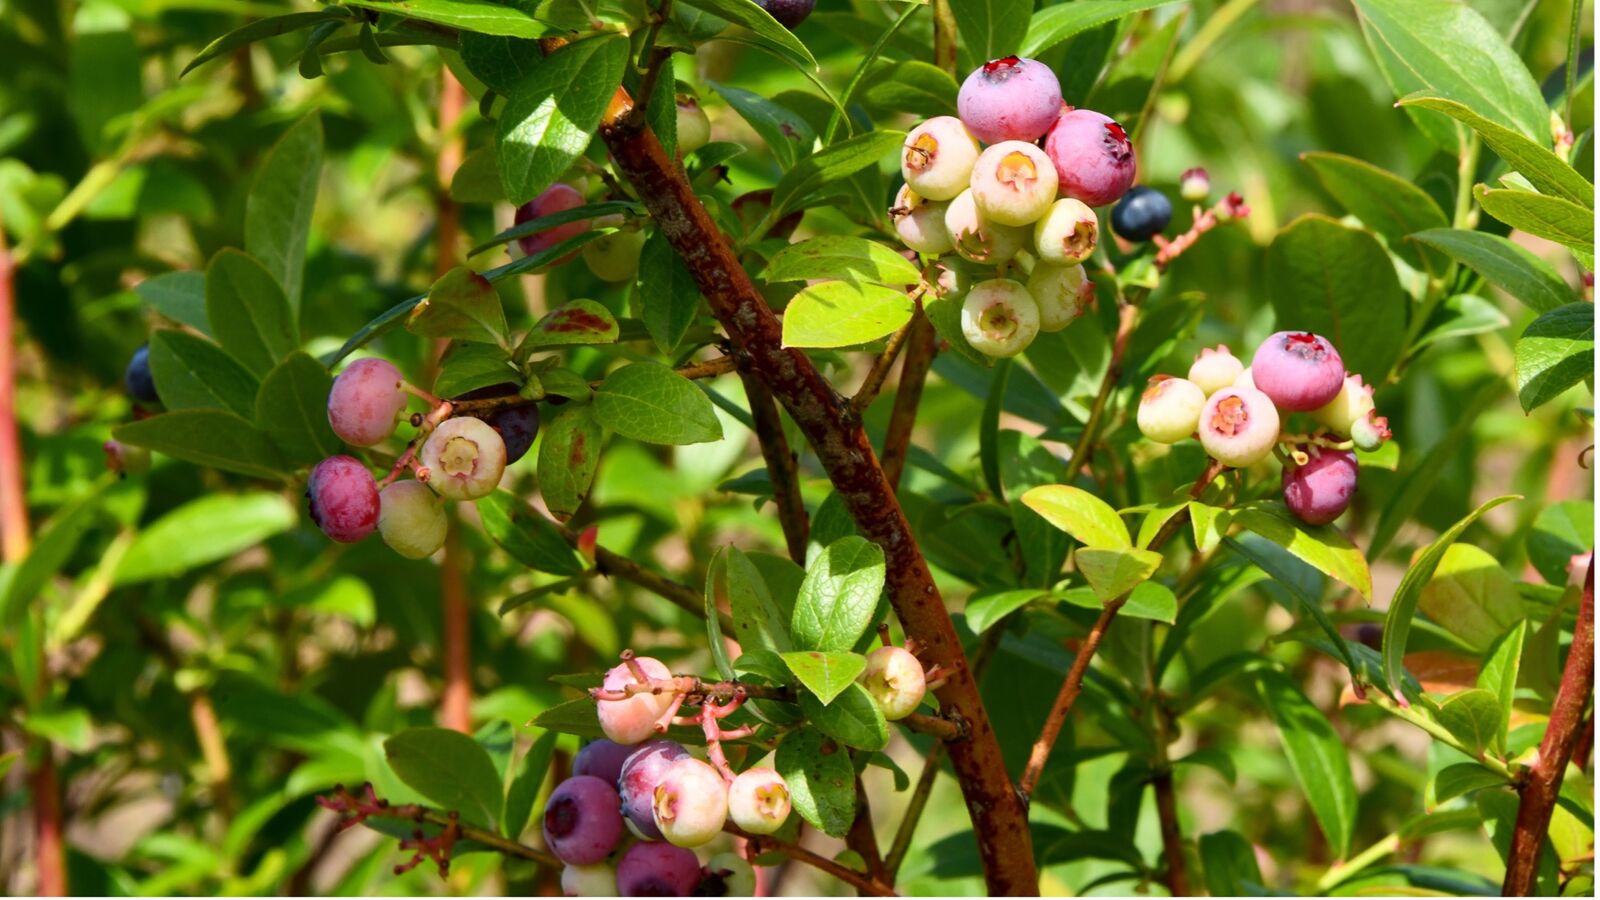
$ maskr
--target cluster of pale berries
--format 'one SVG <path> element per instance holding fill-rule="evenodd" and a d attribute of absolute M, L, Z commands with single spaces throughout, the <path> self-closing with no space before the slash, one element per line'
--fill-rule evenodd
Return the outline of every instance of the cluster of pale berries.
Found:
<path fill-rule="evenodd" d="M 1195 436 L 1211 457 L 1226 466 L 1241 468 L 1260 462 L 1284 443 L 1282 491 L 1288 508 L 1301 520 L 1316 525 L 1330 523 L 1346 510 L 1356 489 L 1358 467 L 1353 448 L 1374 451 L 1390 436 L 1387 420 L 1376 413 L 1372 387 L 1364 384 L 1359 375 L 1346 373 L 1341 356 L 1328 340 L 1312 333 L 1283 331 L 1271 335 L 1257 348 L 1248 369 L 1223 346 L 1203 350 L 1195 359 L 1186 378 L 1156 375 L 1143 393 L 1137 415 L 1138 428 L 1151 440 L 1171 444 Z M 1306 413 L 1325 430 L 1312 434 L 1283 434 L 1281 425 L 1293 413 Z"/>
<path fill-rule="evenodd" d="M 674 677 L 660 660 L 626 654 L 622 663 L 607 672 L 600 687 L 593 690 L 599 723 L 607 738 L 586 744 L 576 757 L 571 776 L 554 789 L 542 820 L 547 847 L 566 865 L 561 880 L 568 895 L 609 896 L 751 895 L 755 881 L 750 865 L 734 853 L 716 854 L 703 868 L 692 849 L 707 844 L 731 822 L 747 835 L 770 835 L 782 827 L 791 813 L 790 791 L 784 778 L 773 768 L 759 765 L 736 773 L 729 764 L 720 742 L 750 736 L 751 727 L 725 728 L 721 723 L 747 700 L 738 683 L 707 686 L 694 677 Z M 925 669 L 909 650 L 886 645 L 870 654 L 861 681 L 890 721 L 906 718 L 920 705 L 927 688 Z M 670 725 L 699 726 L 706 737 L 707 759 L 702 760 L 674 741 L 660 738 Z M 701 704 L 695 715 L 681 716 L 679 712 L 691 694 Z"/>
<path fill-rule="evenodd" d="M 1041 331 L 1058 331 L 1082 313 L 1094 294 L 1082 264 L 1096 248 L 1099 224 L 1093 208 L 1112 204 L 1130 190 L 1136 174 L 1135 151 L 1127 133 L 1117 122 L 1098 112 L 1064 106 L 1059 80 L 1045 64 L 1013 56 L 988 62 L 970 74 L 957 95 L 959 117 L 937 116 L 913 128 L 902 148 L 901 168 L 905 181 L 890 212 L 900 239 L 910 249 L 933 257 L 952 252 L 974 264 L 998 267 L 1000 276 L 971 285 L 962 306 L 962 332 L 974 349 L 992 357 L 1010 357 L 1023 351 Z M 1026 284 L 1006 275 L 1007 268 L 1022 253 L 1034 259 Z"/>
<path fill-rule="evenodd" d="M 326 411 L 334 434 L 351 446 L 366 448 L 380 444 L 394 433 L 412 393 L 426 398 L 432 407 L 428 414 L 416 413 L 409 420 L 423 431 L 380 482 L 363 462 L 347 454 L 322 459 L 311 471 L 306 491 L 312 520 L 334 541 L 353 544 L 378 530 L 386 544 L 403 556 L 415 559 L 428 557 L 442 546 L 449 528 L 443 500 L 473 501 L 494 492 L 507 465 L 523 457 L 532 445 L 539 429 L 538 406 L 515 395 L 515 386 L 508 384 L 475 391 L 453 401 L 438 400 L 408 385 L 395 365 L 378 358 L 364 358 L 351 363 L 334 379 Z M 451 414 L 476 402 L 488 409 L 483 418 Z M 413 473 L 414 479 L 396 480 L 405 470 Z"/>

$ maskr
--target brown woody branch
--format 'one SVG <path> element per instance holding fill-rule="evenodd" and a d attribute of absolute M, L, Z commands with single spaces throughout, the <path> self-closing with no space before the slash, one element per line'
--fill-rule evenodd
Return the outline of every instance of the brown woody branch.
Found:
<path fill-rule="evenodd" d="M 743 838 L 748 842 L 749 854 L 753 856 L 768 852 L 777 852 L 818 869 L 857 889 L 864 896 L 892 897 L 897 895 L 892 889 L 873 880 L 864 874 L 795 844 L 791 844 L 769 836 L 757 836 L 744 831 L 729 822 L 723 829 L 728 833 Z"/>
<path fill-rule="evenodd" d="M 786 437 L 780 412 L 771 392 L 760 378 L 741 372 L 741 377 L 749 403 L 758 443 L 767 467 L 772 489 L 772 497 L 785 538 L 786 548 L 792 560 L 803 566 L 806 559 L 809 536 L 809 520 L 800 491 L 798 473 L 798 460 Z"/>
<path fill-rule="evenodd" d="M 591 553 L 598 573 L 618 577 L 654 593 L 686 611 L 703 618 L 705 614 L 704 597 L 695 589 L 645 568 L 631 559 L 596 544 L 589 550 L 584 550 L 582 536 L 564 525 L 554 523 L 558 531 L 568 544 L 584 553 Z M 725 634 L 734 634 L 731 618 L 719 612 L 719 622 Z"/>
<path fill-rule="evenodd" d="M 1572 757 L 1594 681 L 1594 564 L 1591 558 L 1584 585 L 1572 643 L 1537 759 L 1519 788 L 1520 802 L 1507 863 L 1507 870 L 1502 892 L 1503 896 L 1531 896 L 1536 886 L 1538 864 L 1568 762 Z"/>

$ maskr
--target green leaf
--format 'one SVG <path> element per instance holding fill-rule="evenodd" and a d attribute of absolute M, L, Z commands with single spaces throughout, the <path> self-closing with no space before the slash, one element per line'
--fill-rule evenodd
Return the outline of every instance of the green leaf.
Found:
<path fill-rule="evenodd" d="M 1178 0 L 1075 0 L 1075 2 L 1051 6 L 1037 12 L 1027 24 L 1026 36 L 1019 49 L 1000 48 L 1004 53 L 993 54 L 984 58 L 991 59 L 1014 51 L 1023 56 L 1032 57 L 1077 34 L 1132 14 L 1170 4 Z M 1027 10 L 1025 6 L 1021 18 L 1027 20 Z"/>
<path fill-rule="evenodd" d="M 536 197 L 562 175 L 585 150 L 622 77 L 629 53 L 628 39 L 614 34 L 571 42 L 538 62 L 512 93 L 497 123 L 498 159 L 507 194 L 512 205 L 520 205 Z"/>
<path fill-rule="evenodd" d="M 707 568 L 706 581 L 703 593 L 703 606 L 709 650 L 720 676 L 726 680 L 733 680 L 737 675 L 729 657 L 721 625 L 720 601 L 726 600 L 728 587 L 727 578 L 727 554 L 732 545 L 725 545 L 716 552 Z"/>
<path fill-rule="evenodd" d="M 345 5 L 360 7 L 457 28 L 468 32 L 526 38 L 534 38 L 560 33 L 556 26 L 539 21 L 527 7 L 533 4 L 508 4 L 487 0 L 339 0 Z"/>
<path fill-rule="evenodd" d="M 296 350 L 272 370 L 263 381 L 255 402 L 255 421 L 277 447 L 285 460 L 291 464 L 311 465 L 342 450 L 343 445 L 332 429 L 327 416 L 327 402 L 333 379 L 322 365 L 305 353 Z"/>
<path fill-rule="evenodd" d="M 831 543 L 809 563 L 792 618 L 791 632 L 800 649 L 825 651 L 849 651 L 870 625 L 885 581 L 886 569 L 884 553 L 880 547 L 859 536 L 850 536 Z"/>
<path fill-rule="evenodd" d="M 173 271 L 147 278 L 133 288 L 141 301 L 166 318 L 189 326 L 208 336 L 212 333 L 206 309 L 204 272 L 196 271 Z"/>
<path fill-rule="evenodd" d="M 503 96 L 510 96 L 544 57 L 537 42 L 523 38 L 465 30 L 459 35 L 459 51 L 463 62 L 471 73 L 492 91 Z"/>
<path fill-rule="evenodd" d="M 250 421 L 227 411 L 194 409 L 171 412 L 118 426 L 112 435 L 118 441 L 143 447 L 187 462 L 274 481 L 283 480 L 286 468 L 271 440 Z"/>
<path fill-rule="evenodd" d="M 1170 588 L 1158 582 L 1146 580 L 1140 583 L 1132 590 L 1120 613 L 1122 616 L 1163 622 L 1170 625 L 1175 623 L 1177 614 L 1177 597 Z"/>
<path fill-rule="evenodd" d="M 161 578 L 173 578 L 193 569 L 231 557 L 297 525 L 297 511 L 281 494 L 257 492 L 245 494 L 215 494 L 201 497 L 177 507 L 141 530 L 115 572 L 115 584 L 124 585 Z"/>
<path fill-rule="evenodd" d="M 246 251 L 262 263 L 282 288 L 288 304 L 292 322 L 297 321 L 301 300 L 307 239 L 321 171 L 324 141 L 320 115 L 313 111 L 290 127 L 259 162 L 246 203 L 244 230 Z"/>
<path fill-rule="evenodd" d="M 72 752 L 81 754 L 89 751 L 93 737 L 93 722 L 87 710 L 80 707 L 67 708 L 46 708 L 29 711 L 21 720 L 23 730 L 48 742 L 58 744 Z"/>
<path fill-rule="evenodd" d="M 658 228 L 646 241 L 641 251 L 637 293 L 639 312 L 647 331 L 663 354 L 674 355 L 700 311 L 702 296 L 693 276 Z"/>
<path fill-rule="evenodd" d="M 280 360 L 298 348 L 299 343 L 292 310 L 282 289 L 272 273 L 251 256 L 232 248 L 222 250 L 212 258 L 206 273 L 206 302 L 208 319 L 221 346 L 246 367 L 258 375 L 265 375 Z"/>
<path fill-rule="evenodd" d="M 1223 543 L 1253 564 L 1258 569 L 1286 590 L 1325 635 L 1329 648 L 1347 668 L 1353 682 L 1360 678 L 1360 667 L 1348 644 L 1321 606 L 1319 597 L 1310 595 L 1301 585 L 1301 579 L 1297 579 L 1288 559 L 1281 555 L 1275 556 L 1268 551 L 1266 539 L 1246 540 L 1241 538 L 1223 537 Z"/>
<path fill-rule="evenodd" d="M 1509 325 L 1511 320 L 1493 302 L 1472 294 L 1455 294 L 1445 299 L 1435 313 L 1426 329 L 1413 344 L 1413 349 L 1419 349 L 1437 341 L 1496 331 Z"/>
<path fill-rule="evenodd" d="M 337 9 L 326 9 L 321 11 L 289 13 L 251 21 L 215 39 L 187 64 L 180 73 L 180 78 L 199 66 L 211 60 L 231 53 L 235 50 L 256 42 L 310 27 L 325 21 L 347 20 L 344 11 Z"/>
<path fill-rule="evenodd" d="M 866 343 L 894 332 L 910 321 L 916 304 L 903 289 L 846 281 L 826 281 L 803 289 L 791 299 L 783 317 L 783 342 L 786 347 L 823 348 L 854 346 Z"/>
<path fill-rule="evenodd" d="M 890 246 L 858 237 L 839 235 L 824 235 L 784 247 L 773 256 L 761 276 L 768 281 L 804 281 L 839 278 L 865 281 L 874 284 L 893 286 L 911 286 L 920 282 L 922 276 L 916 266 Z"/>
<path fill-rule="evenodd" d="M 1520 671 L 1521 658 L 1526 639 L 1528 623 L 1524 620 L 1518 622 L 1491 647 L 1485 659 L 1477 680 L 1477 687 L 1488 691 L 1494 698 L 1500 712 L 1500 723 L 1491 745 L 1498 752 L 1505 752 L 1508 725 L 1512 714 L 1515 691 Z"/>
<path fill-rule="evenodd" d="M 1388 254 L 1370 232 L 1351 228 L 1323 215 L 1304 215 L 1281 229 L 1267 252 L 1266 284 L 1279 328 L 1311 331 L 1326 336 L 1340 350 L 1346 368 L 1372 384 L 1382 384 L 1403 348 L 1407 302 Z"/>
<path fill-rule="evenodd" d="M 1341 530 L 1331 525 L 1309 526 L 1293 518 L 1280 502 L 1258 502 L 1235 508 L 1232 521 L 1278 545 L 1314 568 L 1358 591 L 1370 605 L 1372 598 L 1372 585 L 1369 567 L 1362 553 Z"/>
<path fill-rule="evenodd" d="M 452 199 L 461 204 L 491 204 L 505 201 L 506 195 L 499 173 L 498 158 L 495 145 L 491 144 L 469 153 L 450 178 L 449 194 Z M 468 255 L 476 255 L 476 250 Z"/>
<path fill-rule="evenodd" d="M 476 505 L 485 530 L 494 541 L 517 561 L 533 569 L 558 575 L 575 575 L 586 570 L 585 564 L 550 521 L 508 492 L 498 491 L 477 501 Z"/>
<path fill-rule="evenodd" d="M 56 576 L 72 557 L 83 537 L 98 518 L 108 481 L 103 479 L 88 493 L 57 510 L 39 531 L 28 552 L 15 566 L 0 567 L 0 620 L 9 630 L 15 628 L 39 593 Z"/>
<path fill-rule="evenodd" d="M 1486 118 L 1461 103 L 1442 97 L 1419 93 L 1402 98 L 1398 105 L 1422 107 L 1442 112 L 1470 127 L 1481 136 L 1483 142 L 1510 166 L 1529 180 L 1541 193 L 1557 196 L 1592 209 L 1594 205 L 1594 186 L 1586 179 L 1544 145 Z"/>
<path fill-rule="evenodd" d="M 1471 544 L 1455 543 L 1445 550 L 1432 576 L 1422 588 L 1417 605 L 1428 617 L 1474 650 L 1485 651 L 1513 625 L 1523 619 L 1525 612 L 1513 579 L 1492 555 Z"/>
<path fill-rule="evenodd" d="M 604 440 L 604 431 L 596 420 L 593 406 L 586 404 L 568 404 L 545 426 L 539 450 L 537 468 L 540 493 L 552 516 L 563 522 L 570 518 L 587 498 L 592 488 Z"/>
<path fill-rule="evenodd" d="M 1475 688 L 1456 693 L 1445 699 L 1433 714 L 1435 719 L 1467 748 L 1480 757 L 1497 741 L 1505 722 L 1496 697 L 1491 691 Z"/>
<path fill-rule="evenodd" d="M 1260 871 L 1254 846 L 1234 830 L 1203 834 L 1199 839 L 1198 847 L 1208 893 L 1213 897 L 1234 896 L 1251 896 L 1265 892 L 1266 881 Z"/>
<path fill-rule="evenodd" d="M 1503 778 L 1494 772 L 1476 763 L 1457 763 L 1440 770 L 1434 777 L 1434 803 L 1441 806 L 1450 800 L 1486 788 L 1503 786 L 1505 782 Z"/>
<path fill-rule="evenodd" d="M 954 78 L 942 69 L 922 60 L 909 59 L 877 62 L 866 77 L 866 87 L 861 90 L 861 98 L 870 109 L 884 113 L 909 113 L 922 117 L 957 114 L 958 86 Z"/>
<path fill-rule="evenodd" d="M 809 200 L 823 190 L 896 154 L 906 137 L 904 132 L 889 130 L 876 130 L 831 145 L 803 159 L 783 175 L 774 190 L 770 220 L 777 221 L 789 213 L 807 206 Z"/>
<path fill-rule="evenodd" d="M 408 330 L 420 336 L 486 343 L 504 346 L 508 343 L 508 329 L 502 303 L 492 284 L 483 276 L 466 267 L 455 267 L 434 282 L 425 298 L 410 311 L 406 324 Z"/>
<path fill-rule="evenodd" d="M 1349 764 L 1349 753 L 1341 738 L 1319 709 L 1299 691 L 1288 677 L 1275 671 L 1262 671 L 1256 675 L 1259 694 L 1277 726 L 1286 758 L 1335 857 L 1348 857 L 1356 820 L 1358 800 Z"/>
<path fill-rule="evenodd" d="M 1038 589 L 1015 589 L 1015 590 L 981 591 L 975 593 L 968 599 L 964 610 L 966 625 L 975 634 L 981 634 L 998 623 L 1011 613 L 1033 601 L 1050 596 L 1050 592 Z"/>
<path fill-rule="evenodd" d="M 763 8 L 752 0 L 680 0 L 684 5 L 698 9 L 747 28 L 753 33 L 760 45 L 773 51 L 802 70 L 817 70 L 817 62 L 805 45 L 784 26 L 780 24 Z"/>
<path fill-rule="evenodd" d="M 1033 0 L 950 0 L 950 7 L 955 19 L 963 45 L 977 62 L 996 59 L 1022 52 L 1023 40 L 1029 31 L 1029 19 L 1033 12 Z"/>
<path fill-rule="evenodd" d="M 1489 282 L 1534 310 L 1543 313 L 1574 301 L 1575 292 L 1549 264 L 1526 249 L 1501 236 L 1460 229 L 1433 229 L 1412 235 L 1411 239 L 1437 248 L 1475 271 Z"/>
<path fill-rule="evenodd" d="M 831 702 L 865 670 L 867 663 L 866 657 L 858 653 L 841 652 L 797 651 L 779 654 L 787 667 L 824 707 Z"/>
<path fill-rule="evenodd" d="M 452 730 L 436 727 L 408 728 L 384 741 L 385 755 L 390 767 L 402 781 L 442 809 L 459 812 L 464 821 L 494 830 L 498 827 L 503 804 L 502 783 L 489 754 L 471 737 Z"/>
<path fill-rule="evenodd" d="M 1084 546 L 1093 548 L 1124 549 L 1133 547 L 1126 526 L 1109 504 L 1085 490 L 1067 485 L 1045 485 L 1028 490 L 1021 497 L 1022 502 L 1056 527 L 1066 532 Z"/>
<path fill-rule="evenodd" d="M 773 560 L 784 563 L 798 572 L 798 567 L 788 560 L 761 554 L 752 557 L 735 547 L 730 547 L 727 563 L 728 598 L 735 631 L 735 637 L 747 655 L 756 650 L 772 651 L 780 654 L 788 651 L 794 646 L 787 626 L 790 616 L 774 596 L 774 589 L 767 576 L 757 565 L 757 560 Z"/>
<path fill-rule="evenodd" d="M 1515 345 L 1515 360 L 1519 402 L 1527 413 L 1554 399 L 1576 384 L 1592 377 L 1594 369 L 1594 305 L 1587 302 L 1576 302 L 1542 313 L 1524 332 Z"/>
<path fill-rule="evenodd" d="M 888 744 L 888 726 L 880 707 L 862 685 L 852 682 L 844 685 L 842 692 L 827 705 L 812 693 L 802 692 L 799 696 L 799 707 L 808 722 L 822 732 L 848 746 L 870 751 L 882 750 Z"/>
<path fill-rule="evenodd" d="M 515 840 L 519 837 L 527 825 L 536 799 L 549 772 L 559 733 L 547 730 L 540 734 L 522 758 L 519 769 L 506 793 L 502 822 L 503 834 Z"/>
<path fill-rule="evenodd" d="M 1517 495 L 1505 495 L 1484 503 L 1450 528 L 1424 550 L 1403 577 L 1392 598 L 1386 616 L 1382 642 L 1382 652 L 1385 673 L 1392 693 L 1404 707 L 1410 703 L 1402 689 L 1404 682 L 1403 658 L 1411 624 L 1423 588 L 1432 578 L 1450 546 L 1485 512 L 1503 503 L 1521 498 Z"/>
<path fill-rule="evenodd" d="M 1548 584 L 1565 586 L 1569 580 L 1567 569 L 1573 556 L 1590 551 L 1594 545 L 1594 505 L 1592 501 L 1564 501 L 1547 506 L 1539 512 L 1526 539 L 1528 559 Z"/>
<path fill-rule="evenodd" d="M 521 384 L 523 376 L 513 363 L 509 352 L 499 345 L 469 342 L 451 342 L 440 360 L 440 369 L 432 388 L 434 394 L 447 398 L 458 397 L 474 390 L 508 384 Z"/>
<path fill-rule="evenodd" d="M 1432 197 L 1412 183 L 1365 161 L 1336 153 L 1312 152 L 1302 154 L 1300 158 L 1310 167 L 1324 187 L 1347 211 L 1356 216 L 1369 228 L 1386 238 L 1389 247 L 1407 259 L 1411 265 L 1420 267 L 1424 261 L 1416 245 L 1403 241 L 1406 236 L 1423 230 L 1449 227 L 1448 219 Z M 1435 252 L 1429 256 L 1427 268 L 1440 273 L 1444 267 Z"/>
<path fill-rule="evenodd" d="M 201 408 L 208 409 L 223 409 L 245 416 L 253 416 L 259 381 L 253 374 L 213 342 L 181 331 L 160 329 L 150 336 L 149 363 L 161 401 L 169 410 Z"/>
<path fill-rule="evenodd" d="M 711 82 L 710 87 L 730 105 L 763 140 L 783 170 L 787 170 L 812 152 L 817 137 L 811 125 L 800 115 L 756 93 Z"/>
<path fill-rule="evenodd" d="M 1077 569 L 1087 580 L 1098 598 L 1104 603 L 1124 594 L 1152 576 L 1163 561 L 1162 555 L 1152 551 L 1134 548 L 1109 549 L 1084 546 L 1076 551 L 1074 557 Z"/>
<path fill-rule="evenodd" d="M 1513 228 L 1581 250 L 1591 250 L 1594 244 L 1593 211 L 1568 200 L 1522 190 L 1490 189 L 1483 185 L 1474 187 L 1474 196 L 1489 215 Z"/>
<path fill-rule="evenodd" d="M 560 346 L 616 343 L 619 333 L 618 324 L 609 310 L 601 304 L 591 300 L 580 299 L 568 302 L 547 313 L 530 330 L 519 347 L 518 354 L 524 357 L 529 350 Z"/>
<path fill-rule="evenodd" d="M 793 808 L 807 822 L 832 837 L 844 837 L 854 819 L 856 802 L 855 771 L 847 752 L 815 728 L 804 728 L 787 735 L 779 745 L 775 757 L 775 767 L 788 784 Z"/>
<path fill-rule="evenodd" d="M 596 417 L 601 424 L 622 436 L 652 443 L 683 445 L 722 440 L 723 431 L 710 400 L 692 382 L 665 366 L 654 362 L 636 362 L 614 371 L 595 389 L 593 403 Z"/>
<path fill-rule="evenodd" d="M 1548 133 L 1548 110 L 1537 85 L 1517 54 L 1484 18 L 1467 4 L 1444 0 L 1353 0 L 1369 43 L 1389 51 L 1388 63 L 1404 66 L 1406 77 L 1401 79 L 1388 72 L 1398 96 L 1410 95 L 1421 87 L 1442 98 L 1452 100 L 1532 139 Z"/>

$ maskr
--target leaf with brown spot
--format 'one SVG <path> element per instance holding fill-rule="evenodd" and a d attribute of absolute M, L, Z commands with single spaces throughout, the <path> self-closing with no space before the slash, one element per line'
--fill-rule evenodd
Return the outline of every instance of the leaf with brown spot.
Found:
<path fill-rule="evenodd" d="M 611 312 L 606 307 L 594 301 L 581 299 L 569 302 L 549 312 L 535 324 L 524 338 L 518 350 L 518 358 L 524 358 L 533 350 L 547 347 L 615 343 L 619 335 L 619 326 Z"/>
<path fill-rule="evenodd" d="M 556 519 L 566 522 L 588 497 L 597 470 L 604 433 L 596 419 L 591 404 L 569 404 L 547 427 L 539 451 L 537 472 L 540 490 L 546 506 Z"/>

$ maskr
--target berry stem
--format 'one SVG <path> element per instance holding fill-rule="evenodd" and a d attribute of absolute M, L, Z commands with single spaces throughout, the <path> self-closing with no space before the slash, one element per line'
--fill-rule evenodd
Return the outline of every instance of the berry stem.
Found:
<path fill-rule="evenodd" d="M 363 824 L 370 818 L 392 819 L 437 825 L 443 828 L 455 828 L 458 839 L 479 843 L 507 856 L 527 860 L 558 869 L 562 862 L 549 852 L 504 837 L 492 831 L 460 823 L 458 814 L 452 811 L 442 811 L 414 804 L 393 805 L 377 797 L 370 784 L 363 784 L 358 795 L 341 785 L 335 786 L 333 794 L 316 798 L 318 804 L 340 815 L 342 830 L 356 824 Z"/>
<path fill-rule="evenodd" d="M 597 544 L 587 542 L 582 534 L 552 520 L 551 522 L 566 542 L 592 560 L 598 574 L 611 575 L 650 591 L 698 617 L 705 617 L 704 600 L 700 592 L 688 586 L 651 571 L 628 558 Z M 725 635 L 735 633 L 731 617 L 719 611 L 719 623 Z"/>
<path fill-rule="evenodd" d="M 1207 232 L 1223 222 L 1248 216 L 1250 209 L 1237 193 L 1230 193 L 1215 205 L 1196 218 L 1188 231 L 1170 240 L 1158 242 L 1159 249 L 1155 259 L 1156 268 L 1163 272 L 1171 262 L 1190 248 Z"/>

